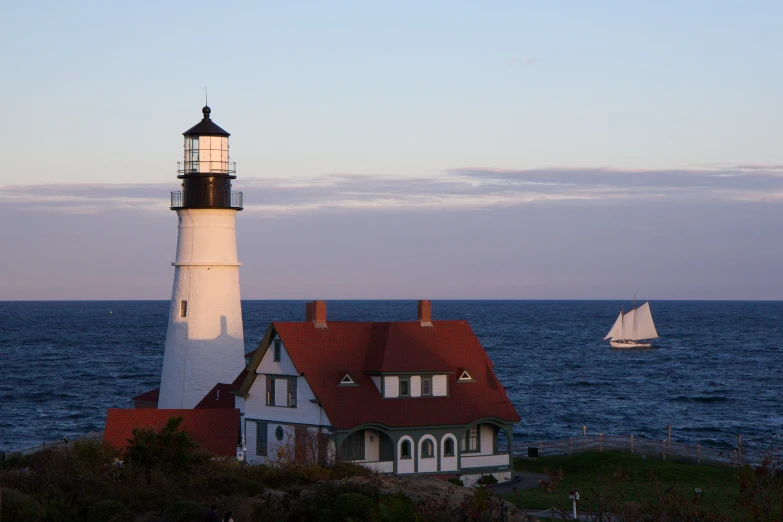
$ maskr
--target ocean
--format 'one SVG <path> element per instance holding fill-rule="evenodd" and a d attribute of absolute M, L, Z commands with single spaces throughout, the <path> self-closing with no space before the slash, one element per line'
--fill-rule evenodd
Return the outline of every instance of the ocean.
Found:
<path fill-rule="evenodd" d="M 783 302 L 653 301 L 650 305 L 660 337 L 655 351 L 616 351 L 602 341 L 624 303 L 612 301 L 433 301 L 433 319 L 464 319 L 469 322 L 494 363 L 496 372 L 523 421 L 515 426 L 515 440 L 529 442 L 581 436 L 583 424 L 590 434 L 633 435 L 663 440 L 670 424 L 673 441 L 730 449 L 740 433 L 744 442 L 762 444 L 772 436 L 783 436 Z M 108 407 L 131 407 L 130 397 L 158 387 L 167 325 L 169 301 L 86 301 L 78 302 L 0 302 L 0 450 L 11 451 L 103 429 Z M 243 301 L 246 351 L 254 350 L 271 321 L 304 320 L 304 301 Z M 328 320 L 415 320 L 416 301 L 328 301 Z"/>

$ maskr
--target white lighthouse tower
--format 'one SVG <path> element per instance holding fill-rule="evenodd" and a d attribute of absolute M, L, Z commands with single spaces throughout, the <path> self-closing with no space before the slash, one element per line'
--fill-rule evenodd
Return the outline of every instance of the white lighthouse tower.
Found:
<path fill-rule="evenodd" d="M 242 209 L 242 192 L 231 192 L 231 180 L 236 178 L 235 164 L 229 162 L 228 133 L 210 119 L 210 107 L 204 106 L 202 121 L 184 133 L 184 162 L 179 164 L 178 176 L 182 181 L 182 190 L 171 193 L 171 208 L 177 212 L 179 224 L 174 278 L 158 405 L 160 409 L 193 408 L 218 382 L 231 383 L 244 367 L 244 348 L 235 221 L 236 213 Z"/>

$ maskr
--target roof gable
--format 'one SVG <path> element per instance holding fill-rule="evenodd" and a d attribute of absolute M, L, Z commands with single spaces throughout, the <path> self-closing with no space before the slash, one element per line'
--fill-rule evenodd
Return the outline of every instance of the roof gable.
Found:
<path fill-rule="evenodd" d="M 257 369 L 266 352 L 274 334 L 279 335 L 293 363 L 305 379 L 336 429 L 349 429 L 361 424 L 376 423 L 391 427 L 434 425 L 466 425 L 482 418 L 494 418 L 509 422 L 518 421 L 519 417 L 494 373 L 492 363 L 466 321 L 433 321 L 433 327 L 423 327 L 417 322 L 386 323 L 333 321 L 324 328 L 316 328 L 312 322 L 276 322 L 271 325 L 247 368 L 247 375 L 237 394 L 246 397 L 255 378 Z M 450 395 L 446 397 L 427 397 L 408 399 L 384 399 L 370 378 L 372 373 L 431 373 L 448 374 Z M 469 369 L 472 376 L 477 377 L 475 386 L 455 386 L 457 369 Z M 359 386 L 338 386 L 348 372 Z"/>

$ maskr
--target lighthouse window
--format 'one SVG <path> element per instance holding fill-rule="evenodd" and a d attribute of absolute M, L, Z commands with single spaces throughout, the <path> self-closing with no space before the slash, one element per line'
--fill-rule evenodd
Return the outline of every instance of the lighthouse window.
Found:
<path fill-rule="evenodd" d="M 181 301 L 180 304 L 180 316 L 184 318 L 185 317 L 187 316 L 187 301 Z"/>

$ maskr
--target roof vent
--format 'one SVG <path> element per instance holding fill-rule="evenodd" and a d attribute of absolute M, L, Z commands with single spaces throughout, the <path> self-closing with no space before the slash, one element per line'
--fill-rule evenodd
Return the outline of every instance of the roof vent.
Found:
<path fill-rule="evenodd" d="M 357 384 L 354 379 L 350 374 L 351 373 L 346 373 L 344 377 L 341 380 L 339 384 L 341 386 L 356 386 Z"/>
<path fill-rule="evenodd" d="M 466 368 L 465 370 L 463 370 L 457 380 L 463 382 L 467 382 L 476 381 L 468 371 Z"/>
<path fill-rule="evenodd" d="M 429 327 L 433 326 L 431 318 L 431 302 L 428 300 L 418 300 L 418 320 L 422 327 Z"/>

